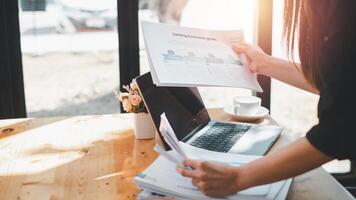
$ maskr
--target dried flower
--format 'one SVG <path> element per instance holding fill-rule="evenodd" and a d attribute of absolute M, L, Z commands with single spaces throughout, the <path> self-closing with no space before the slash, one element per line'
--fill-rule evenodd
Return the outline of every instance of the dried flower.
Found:
<path fill-rule="evenodd" d="M 133 109 L 131 102 L 127 99 L 124 99 L 122 102 L 124 110 L 127 112 L 132 112 L 132 108 Z"/>
<path fill-rule="evenodd" d="M 147 114 L 147 111 L 142 100 L 142 97 L 140 93 L 139 88 L 135 80 L 129 85 L 122 86 L 124 87 L 122 88 L 126 90 L 126 92 L 119 92 L 115 90 L 113 91 L 117 99 L 121 102 L 122 102 L 123 107 L 126 112 L 131 112 L 135 113 L 146 112 Z"/>
<path fill-rule="evenodd" d="M 120 92 L 118 95 L 119 102 L 120 100 L 122 102 L 125 98 L 129 98 L 130 94 L 129 96 L 129 93 L 124 93 Z"/>
<path fill-rule="evenodd" d="M 135 91 L 136 89 L 138 92 L 139 89 L 137 84 L 136 81 L 134 81 L 130 84 L 131 90 Z"/>
<path fill-rule="evenodd" d="M 131 95 L 129 99 L 132 105 L 134 106 L 138 106 L 141 102 L 142 101 L 140 96 L 138 95 Z"/>

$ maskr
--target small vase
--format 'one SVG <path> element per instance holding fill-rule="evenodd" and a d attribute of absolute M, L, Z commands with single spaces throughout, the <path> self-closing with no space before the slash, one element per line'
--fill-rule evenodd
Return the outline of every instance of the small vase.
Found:
<path fill-rule="evenodd" d="M 155 126 L 149 114 L 145 113 L 135 113 L 134 115 L 134 119 L 135 135 L 136 139 L 150 139 L 155 138 L 156 127 Z"/>

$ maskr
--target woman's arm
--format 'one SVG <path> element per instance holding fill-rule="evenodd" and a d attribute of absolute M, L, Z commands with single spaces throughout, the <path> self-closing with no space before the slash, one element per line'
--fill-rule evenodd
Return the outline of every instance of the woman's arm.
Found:
<path fill-rule="evenodd" d="M 252 72 L 265 75 L 276 79 L 296 87 L 313 93 L 318 94 L 319 92 L 315 89 L 307 82 L 302 73 L 300 64 L 295 65 L 291 62 L 270 56 L 264 53 L 263 50 L 258 47 L 246 44 L 243 45 L 235 44 L 232 45 L 236 53 L 242 54 L 243 59 L 242 60 L 251 70 Z"/>
<path fill-rule="evenodd" d="M 265 68 L 261 68 L 261 74 L 274 78 L 288 84 L 301 89 L 311 92 L 315 94 L 319 94 L 319 91 L 314 88 L 307 82 L 302 73 L 300 64 L 296 64 L 296 65 L 288 61 L 274 57 L 269 57 L 271 58 L 267 60 L 266 66 Z"/>
<path fill-rule="evenodd" d="M 244 174 L 238 182 L 243 188 L 247 188 L 255 185 L 259 185 L 273 182 L 296 176 L 303 173 L 320 166 L 325 163 L 330 161 L 334 159 L 324 154 L 310 144 L 308 140 L 305 137 L 300 139 L 288 146 L 284 148 L 277 151 L 273 152 L 262 158 L 248 164 L 242 167 L 242 170 Z"/>
<path fill-rule="evenodd" d="M 186 160 L 184 164 L 194 169 L 192 170 L 185 170 L 180 168 L 176 168 L 181 175 L 192 178 L 192 183 L 200 189 L 206 195 L 214 197 L 223 197 L 248 188 L 254 186 L 274 182 L 298 175 L 317 167 L 327 162 L 332 160 L 332 158 L 325 155 L 311 145 L 306 138 L 302 138 L 286 147 L 241 167 L 233 167 L 220 164 L 203 161 Z"/>

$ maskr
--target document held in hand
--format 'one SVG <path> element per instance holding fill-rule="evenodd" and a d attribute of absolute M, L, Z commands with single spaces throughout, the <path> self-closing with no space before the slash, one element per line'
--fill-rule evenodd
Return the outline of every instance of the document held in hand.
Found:
<path fill-rule="evenodd" d="M 155 150 L 161 155 L 146 169 L 137 175 L 134 179 L 137 184 L 143 191 L 139 194 L 137 199 L 142 200 L 147 199 L 164 200 L 168 199 L 177 200 L 184 199 L 201 200 L 199 199 L 216 200 L 213 198 L 207 197 L 196 188 L 191 182 L 190 178 L 183 177 L 176 172 L 176 166 L 181 165 L 183 160 L 188 158 L 193 159 L 201 159 L 214 162 L 218 162 L 234 166 L 240 166 L 260 158 L 260 156 L 243 155 L 215 152 L 198 148 L 182 142 L 179 142 L 164 112 L 161 116 L 160 131 L 164 139 L 171 148 L 173 150 L 166 151 L 157 144 L 156 143 Z M 242 199 L 251 200 L 281 200 L 286 198 L 291 183 L 291 179 L 277 182 L 271 184 L 261 185 L 244 190 L 229 196 L 221 199 L 234 200 Z"/>
<path fill-rule="evenodd" d="M 188 158 L 186 154 L 180 144 L 164 112 L 163 114 L 162 112 L 159 130 L 167 144 L 171 147 L 173 152 L 176 153 L 174 157 L 166 152 L 158 145 L 155 146 L 155 151 L 156 151 L 169 160 L 173 162 L 178 165 L 182 165 L 184 160 Z"/>
<path fill-rule="evenodd" d="M 180 86 L 184 87 L 201 86 L 211 86 L 234 87 L 244 88 L 259 92 L 263 92 L 258 82 L 256 75 L 251 73 L 248 67 L 244 66 L 242 58 L 234 52 L 231 46 L 231 42 L 243 42 L 243 34 L 241 30 L 225 31 L 217 31 L 183 27 L 175 25 L 171 25 L 141 21 L 144 39 L 149 59 L 151 72 L 154 83 L 158 86 Z"/>

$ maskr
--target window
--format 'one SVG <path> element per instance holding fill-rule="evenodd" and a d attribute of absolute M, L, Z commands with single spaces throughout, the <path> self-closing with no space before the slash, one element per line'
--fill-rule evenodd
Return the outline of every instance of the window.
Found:
<path fill-rule="evenodd" d="M 117 0 L 19 0 L 20 8 L 19 16 L 20 22 L 24 77 L 27 112 L 29 117 L 40 117 L 53 116 L 114 113 L 119 111 L 119 107 L 111 92 L 119 85 L 117 15 Z"/>
<path fill-rule="evenodd" d="M 257 0 L 252 0 L 248 1 L 244 0 L 158 0 L 154 1 L 150 0 L 140 0 L 139 20 L 142 20 L 166 23 L 177 24 L 184 26 L 211 29 L 231 29 L 243 29 L 246 42 L 255 43 L 256 39 L 255 34 L 256 30 L 257 10 Z M 242 95 L 251 95 L 251 92 L 248 90 L 232 88 L 224 88 L 200 87 L 199 90 L 203 98 L 205 105 L 210 108 L 215 107 L 221 107 L 231 105 L 233 96 Z M 149 71 L 148 62 L 141 31 L 140 32 L 140 59 L 141 73 Z"/>

